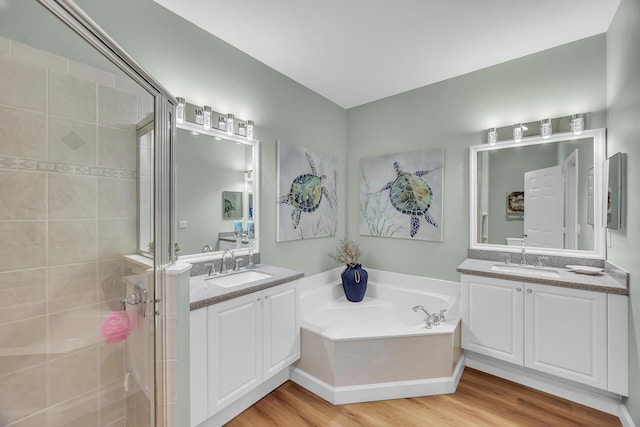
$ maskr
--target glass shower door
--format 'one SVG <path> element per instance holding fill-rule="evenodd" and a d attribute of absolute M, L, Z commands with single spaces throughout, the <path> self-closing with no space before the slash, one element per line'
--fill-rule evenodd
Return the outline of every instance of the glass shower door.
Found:
<path fill-rule="evenodd" d="M 93 37 L 93 47 L 69 27 L 74 21 L 60 6 L 44 0 L 66 17 L 67 25 L 34 1 L 12 0 L 3 2 L 0 17 L 0 234 L 4 243 L 0 247 L 0 426 L 164 426 L 162 392 L 157 399 L 158 381 L 162 382 L 161 338 L 156 333 L 160 308 L 156 288 L 170 254 L 140 257 L 139 217 L 144 212 L 147 246 L 169 234 L 156 226 L 156 193 L 148 194 L 146 207 L 140 203 L 141 180 L 146 179 L 146 189 L 154 188 L 157 151 L 166 146 L 167 131 L 147 133 L 149 170 L 141 172 L 138 160 L 138 124 L 168 113 L 155 110 L 170 107 L 165 94 L 156 92 L 130 69 L 115 65 L 94 47 L 101 45 Z"/>

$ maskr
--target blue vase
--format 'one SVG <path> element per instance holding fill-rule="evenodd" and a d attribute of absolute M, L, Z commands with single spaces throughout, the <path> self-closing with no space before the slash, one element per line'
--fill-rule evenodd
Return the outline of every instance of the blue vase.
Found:
<path fill-rule="evenodd" d="M 347 299 L 352 302 L 358 302 L 362 301 L 365 295 L 367 287 L 368 277 L 367 271 L 362 268 L 360 263 L 353 266 L 348 266 L 341 275 L 344 292 Z"/>

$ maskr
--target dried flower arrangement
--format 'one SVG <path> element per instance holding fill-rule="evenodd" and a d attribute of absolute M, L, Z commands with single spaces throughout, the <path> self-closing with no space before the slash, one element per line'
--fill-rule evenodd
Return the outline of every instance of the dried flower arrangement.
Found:
<path fill-rule="evenodd" d="M 334 254 L 329 253 L 328 255 L 337 263 L 347 265 L 353 267 L 359 264 L 360 250 L 356 242 L 349 240 L 345 239 L 340 241 L 338 245 Z"/>

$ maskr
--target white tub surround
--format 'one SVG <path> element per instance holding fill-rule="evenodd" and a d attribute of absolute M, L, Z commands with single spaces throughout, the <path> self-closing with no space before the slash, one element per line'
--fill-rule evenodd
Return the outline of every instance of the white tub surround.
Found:
<path fill-rule="evenodd" d="M 459 283 L 368 269 L 369 281 L 366 297 L 359 303 L 350 303 L 344 296 L 341 283 L 334 274 L 326 273 L 305 278 L 301 302 L 302 307 L 301 356 L 292 374 L 292 380 L 334 404 L 399 398 L 455 392 L 464 364 L 461 359 L 459 327 Z M 424 312 L 411 309 L 419 304 L 433 314 L 445 310 L 445 321 L 425 329 Z"/>

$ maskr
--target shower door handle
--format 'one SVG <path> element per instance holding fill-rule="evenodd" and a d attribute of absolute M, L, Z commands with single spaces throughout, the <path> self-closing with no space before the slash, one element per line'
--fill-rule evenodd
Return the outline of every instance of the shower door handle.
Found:
<path fill-rule="evenodd" d="M 147 317 L 147 306 L 154 301 L 147 300 L 147 291 L 143 287 L 143 282 L 139 281 L 134 286 L 133 293 L 132 293 L 126 297 L 125 301 L 127 304 L 137 306 L 137 310 L 143 317 Z"/>

